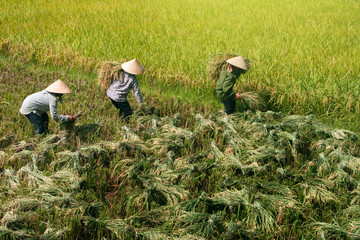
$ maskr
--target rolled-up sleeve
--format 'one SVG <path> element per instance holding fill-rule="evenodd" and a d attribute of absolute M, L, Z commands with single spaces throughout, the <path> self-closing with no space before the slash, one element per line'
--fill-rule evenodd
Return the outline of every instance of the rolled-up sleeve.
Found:
<path fill-rule="evenodd" d="M 57 101 L 56 97 L 51 97 L 53 98 L 49 99 L 49 108 L 51 117 L 57 122 L 61 121 L 64 122 L 68 122 L 69 120 L 69 116 L 57 114 Z"/>
<path fill-rule="evenodd" d="M 140 88 L 138 82 L 136 78 L 134 78 L 133 81 L 133 91 L 136 98 L 139 104 L 141 104 L 143 101 L 142 96 L 140 90 Z"/>

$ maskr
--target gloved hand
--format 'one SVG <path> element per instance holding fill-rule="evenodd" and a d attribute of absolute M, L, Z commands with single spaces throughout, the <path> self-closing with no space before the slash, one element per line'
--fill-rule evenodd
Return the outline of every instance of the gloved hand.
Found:
<path fill-rule="evenodd" d="M 69 117 L 69 121 L 71 122 L 76 120 L 76 117 L 71 115 Z"/>

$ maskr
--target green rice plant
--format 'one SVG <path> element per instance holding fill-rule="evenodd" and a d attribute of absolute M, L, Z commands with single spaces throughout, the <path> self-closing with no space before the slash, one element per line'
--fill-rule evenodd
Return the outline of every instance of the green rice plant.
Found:
<path fill-rule="evenodd" d="M 122 129 L 124 133 L 123 136 L 123 141 L 125 141 L 131 143 L 138 142 L 142 142 L 142 141 L 138 135 L 136 134 L 126 126 L 124 126 L 120 129 Z"/>
<path fill-rule="evenodd" d="M 129 213 L 133 207 L 133 209 L 145 210 L 145 209 L 149 210 L 153 209 L 154 204 L 157 205 L 173 205 L 185 200 L 189 198 L 189 192 L 182 187 L 177 185 L 172 185 L 160 182 L 160 179 L 156 179 L 143 176 L 139 176 L 139 180 L 143 182 L 142 183 L 143 189 L 129 196 L 127 207 Z"/>
<path fill-rule="evenodd" d="M 357 205 L 352 205 L 350 206 L 343 211 L 343 212 L 347 219 L 359 219 L 360 217 L 360 207 Z"/>
<path fill-rule="evenodd" d="M 172 125 L 166 124 L 165 124 L 160 128 L 162 128 L 161 133 L 162 131 L 162 135 L 166 138 L 173 138 L 179 136 L 183 137 L 187 140 L 191 139 L 194 137 L 192 132 L 184 129 L 183 128 L 179 128 Z"/>
<path fill-rule="evenodd" d="M 24 141 L 22 141 L 18 143 L 13 144 L 11 147 L 12 150 L 16 153 L 20 152 L 24 150 L 26 150 L 33 151 L 34 149 L 34 144 L 30 142 L 28 144 L 27 142 L 23 140 Z"/>
<path fill-rule="evenodd" d="M 350 203 L 351 205 L 355 205 L 360 203 L 360 185 L 357 185 L 357 188 L 350 193 L 353 195 L 355 195 L 352 199 Z"/>
<path fill-rule="evenodd" d="M 249 159 L 250 162 L 258 162 L 262 164 L 273 163 L 278 164 L 282 168 L 285 163 L 285 158 L 286 160 L 285 152 L 284 150 L 275 148 L 274 147 L 270 145 L 271 146 L 264 145 L 254 150 L 250 150 L 249 153 L 250 154 Z"/>
<path fill-rule="evenodd" d="M 239 159 L 232 155 L 226 155 L 220 151 L 220 150 L 216 145 L 214 141 L 211 141 L 211 153 L 213 154 L 215 161 L 216 164 L 217 162 L 220 166 L 224 166 L 226 168 L 242 169 L 244 166 L 242 162 Z M 252 166 L 249 168 L 254 167 L 256 168 L 256 166 Z"/>
<path fill-rule="evenodd" d="M 353 132 L 348 130 L 342 129 L 336 129 L 332 130 L 328 133 L 334 138 L 340 140 L 344 140 L 357 141 L 358 139 L 357 135 Z"/>
<path fill-rule="evenodd" d="M 53 182 L 52 178 L 45 175 L 40 170 L 39 172 L 37 168 L 30 167 L 32 166 L 27 165 L 27 166 L 22 167 L 17 173 L 18 176 L 22 178 L 22 180 L 23 182 L 26 178 L 26 186 L 30 186 L 35 187 L 45 184 L 49 184 L 49 185 L 53 184 Z"/>
<path fill-rule="evenodd" d="M 13 211 L 17 212 L 22 211 L 28 212 L 35 209 L 39 207 L 41 207 L 42 202 L 37 199 L 33 198 L 19 198 L 15 199 L 6 205 L 3 205 L 2 208 L 3 209 L 7 211 Z"/>
<path fill-rule="evenodd" d="M 354 176 L 358 176 L 360 172 L 360 159 L 352 156 L 350 155 L 340 153 L 342 152 L 337 151 L 333 151 L 333 152 L 329 154 L 329 158 L 333 160 L 333 162 L 338 162 L 338 168 L 340 168 L 346 170 L 349 174 Z"/>
<path fill-rule="evenodd" d="M 0 149 L 5 148 L 11 145 L 14 139 L 14 135 L 12 134 L 8 134 L 6 135 L 1 138 L 0 139 Z"/>
<path fill-rule="evenodd" d="M 349 230 L 352 234 L 351 235 L 354 239 L 359 237 L 360 231 L 360 222 L 358 217 L 356 220 L 350 222 L 348 225 Z"/>
<path fill-rule="evenodd" d="M 338 222 L 334 221 L 332 222 L 334 223 L 316 222 L 310 224 L 310 227 L 314 228 L 314 229 L 318 235 L 322 239 L 336 238 L 343 239 L 356 239 L 360 237 L 360 235 L 356 233 L 349 232 L 348 230 L 341 226 L 340 226 Z"/>
<path fill-rule="evenodd" d="M 238 239 L 247 238 L 251 239 L 256 237 L 256 231 L 253 229 L 249 229 L 240 222 L 228 222 L 224 225 L 226 225 L 226 231 L 224 234 L 223 238 L 226 239 Z"/>
<path fill-rule="evenodd" d="M 271 182 L 267 182 L 263 183 L 259 186 L 257 187 L 259 188 L 265 192 L 268 193 L 274 194 L 274 193 L 278 194 L 292 198 L 294 197 L 294 193 L 289 187 L 289 186 L 272 181 Z"/>
<path fill-rule="evenodd" d="M 175 236 L 174 239 L 175 240 L 203 240 L 207 239 L 196 235 L 194 235 L 190 234 L 185 231 L 183 231 L 181 232 L 179 237 Z"/>
<path fill-rule="evenodd" d="M 266 105 L 264 101 L 260 95 L 256 92 L 243 92 L 239 95 L 241 96 L 241 100 L 240 101 L 244 108 L 247 109 L 258 111 L 263 111 L 266 109 Z"/>
<path fill-rule="evenodd" d="M 81 160 L 82 156 L 80 152 L 80 151 L 73 152 L 69 151 L 63 151 L 65 152 L 60 152 L 56 153 L 57 159 L 51 162 L 49 166 L 53 169 L 55 170 L 56 169 L 63 168 L 61 167 L 72 169 L 77 171 L 81 170 L 82 166 Z"/>
<path fill-rule="evenodd" d="M 34 153 L 34 151 L 27 150 L 23 150 L 23 151 L 16 153 L 9 158 L 9 162 L 23 161 L 22 162 L 21 164 L 23 164 L 27 162 L 28 162 L 28 160 L 32 158 L 32 156 Z"/>
<path fill-rule="evenodd" d="M 276 226 L 276 222 L 272 213 L 263 207 L 261 203 L 257 201 L 255 201 L 255 202 L 248 205 L 247 208 L 247 216 L 245 220 L 245 224 L 250 228 L 260 230 L 266 233 L 270 233 L 274 230 Z"/>
<path fill-rule="evenodd" d="M 5 152 L 1 151 L 0 152 L 0 169 L 3 169 L 4 164 L 5 166 L 7 156 L 8 156 Z"/>
<path fill-rule="evenodd" d="M 66 233 L 69 232 L 69 229 L 66 227 L 62 229 L 58 229 L 50 227 L 48 227 L 40 237 L 41 240 L 54 240 L 64 238 Z"/>
<path fill-rule="evenodd" d="M 258 193 L 260 194 L 256 194 L 257 199 L 262 202 L 266 209 L 270 210 L 276 217 L 276 221 L 279 225 L 284 219 L 286 214 L 286 212 L 300 210 L 300 204 L 297 199 L 293 196 L 279 195 L 264 194 Z"/>
<path fill-rule="evenodd" d="M 32 237 L 31 236 L 27 231 L 22 229 L 23 230 L 12 230 L 7 228 L 3 226 L 0 226 L 0 237 L 5 239 L 8 238 L 13 238 L 17 239 L 26 238 Z"/>
<path fill-rule="evenodd" d="M 328 179 L 332 182 L 335 184 L 333 185 L 350 188 L 356 184 L 356 180 L 354 179 L 340 167 L 339 166 L 329 175 Z"/>
<path fill-rule="evenodd" d="M 319 179 L 306 179 L 308 180 L 304 183 L 299 184 L 301 189 L 302 189 L 304 197 L 304 202 L 316 202 L 320 204 L 324 204 L 331 201 L 335 202 L 339 201 L 336 195 L 332 192 L 328 190 L 328 186 L 331 184 L 327 181 L 326 181 Z"/>
<path fill-rule="evenodd" d="M 228 206 L 231 210 L 236 211 L 237 211 L 236 207 L 240 207 L 240 205 L 242 205 L 246 207 L 250 205 L 250 193 L 248 189 L 244 188 L 240 190 L 228 190 L 215 194 L 213 198 L 205 198 L 205 201 L 208 205 L 213 206 L 220 206 L 224 207 Z"/>
<path fill-rule="evenodd" d="M 94 218 L 88 216 L 84 218 L 84 222 L 87 227 L 94 230 L 105 229 L 109 230 L 116 237 L 121 239 L 134 238 L 136 235 L 136 231 L 132 226 L 128 225 L 124 219 L 120 219 L 98 218 Z"/>
<path fill-rule="evenodd" d="M 169 240 L 173 239 L 173 237 L 168 235 L 168 234 L 163 233 L 163 230 L 149 229 L 138 229 L 137 232 L 136 231 L 138 237 L 142 239 L 157 240 Z"/>
<path fill-rule="evenodd" d="M 107 150 L 98 145 L 90 145 L 92 146 L 83 147 L 79 149 L 79 152 L 82 158 L 89 160 L 106 159 L 108 159 L 109 156 Z"/>
<path fill-rule="evenodd" d="M 318 174 L 320 177 L 324 177 L 330 173 L 332 169 L 330 164 L 326 157 L 325 156 L 323 152 L 322 153 L 321 152 L 316 160 L 316 161 L 318 168 Z"/>
<path fill-rule="evenodd" d="M 223 218 L 221 215 L 217 214 L 198 213 L 194 212 L 184 212 L 179 218 L 179 224 L 184 227 L 185 227 L 185 229 L 191 233 L 202 236 L 206 238 L 214 237 L 216 236 L 216 232 L 223 227 Z"/>
<path fill-rule="evenodd" d="M 18 177 L 13 173 L 15 173 L 14 170 L 6 169 L 5 169 L 3 173 L 2 173 L 5 177 L 2 182 L 5 187 L 9 190 L 17 190 L 19 186 L 19 182 L 20 182 Z"/>
<path fill-rule="evenodd" d="M 216 123 L 213 121 L 209 119 L 205 119 L 202 115 L 198 114 L 196 114 L 195 118 L 196 118 L 198 122 L 196 128 L 195 126 L 194 132 L 198 132 L 202 134 L 209 134 L 214 133 L 214 132 L 216 128 Z"/>

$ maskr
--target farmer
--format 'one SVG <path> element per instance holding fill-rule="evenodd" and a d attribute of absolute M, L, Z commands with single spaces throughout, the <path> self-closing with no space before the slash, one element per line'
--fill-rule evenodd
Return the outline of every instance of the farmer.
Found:
<path fill-rule="evenodd" d="M 50 114 L 53 119 L 58 122 L 59 121 L 67 122 L 70 121 L 75 121 L 75 117 L 71 116 L 59 115 L 57 112 L 57 105 L 58 99 L 62 104 L 62 95 L 65 94 L 71 93 L 71 90 L 67 87 L 65 83 L 58 79 L 44 90 L 30 95 L 26 97 L 22 104 L 20 111 L 21 114 L 25 115 L 34 127 L 35 129 L 35 134 L 45 134 L 48 132 L 48 128 L 49 118 L 47 113 L 50 109 Z"/>
<path fill-rule="evenodd" d="M 219 79 L 217 81 L 216 86 L 216 90 L 217 94 L 220 98 L 225 107 L 225 111 L 228 115 L 235 111 L 236 101 L 241 99 L 240 93 L 236 93 L 232 90 L 237 78 L 242 74 L 246 73 L 248 69 L 247 65 L 245 61 L 242 56 L 238 56 L 227 60 L 226 61 L 229 65 L 227 69 L 222 70 L 219 75 Z"/>
<path fill-rule="evenodd" d="M 135 75 L 143 74 L 145 70 L 143 66 L 135 59 L 132 60 L 121 64 L 122 69 L 119 77 L 114 80 L 109 87 L 107 91 L 107 95 L 115 106 L 119 111 L 119 116 L 123 115 L 122 120 L 128 121 L 129 118 L 132 114 L 132 110 L 127 99 L 127 96 L 131 89 L 133 89 L 134 94 L 140 106 L 143 101 L 138 82 Z"/>

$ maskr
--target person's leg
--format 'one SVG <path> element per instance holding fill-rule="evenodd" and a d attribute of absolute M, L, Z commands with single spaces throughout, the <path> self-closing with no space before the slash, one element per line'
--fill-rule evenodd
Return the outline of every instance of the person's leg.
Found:
<path fill-rule="evenodd" d="M 47 113 L 46 112 L 42 114 L 41 115 L 44 127 L 44 132 L 47 133 L 48 133 L 49 129 L 48 128 L 49 122 L 49 118 Z"/>
<path fill-rule="evenodd" d="M 129 101 L 123 102 L 117 102 L 111 99 L 112 102 L 114 106 L 120 110 L 120 112 L 119 116 L 121 117 L 122 112 L 124 114 L 122 118 L 122 120 L 128 121 L 129 118 L 132 114 L 133 113 L 131 107 L 128 102 Z"/>
<path fill-rule="evenodd" d="M 225 111 L 228 115 L 234 113 L 236 104 L 236 100 L 234 99 L 221 99 L 222 103 L 224 104 L 225 110 Z"/>
<path fill-rule="evenodd" d="M 45 131 L 44 123 L 42 117 L 36 114 L 32 113 L 25 115 L 34 127 L 35 129 L 35 135 L 39 134 L 43 134 Z"/>
<path fill-rule="evenodd" d="M 120 105 L 120 109 L 124 114 L 122 118 L 122 120 L 126 121 L 126 123 L 129 119 L 129 118 L 132 114 L 133 113 L 131 107 L 128 102 L 128 101 L 124 102 L 121 102 Z"/>
<path fill-rule="evenodd" d="M 117 102 L 113 100 L 110 98 L 111 101 L 114 106 L 118 109 L 119 109 L 119 116 L 120 118 L 123 113 L 119 105 L 120 102 Z"/>

